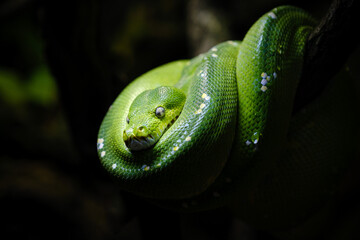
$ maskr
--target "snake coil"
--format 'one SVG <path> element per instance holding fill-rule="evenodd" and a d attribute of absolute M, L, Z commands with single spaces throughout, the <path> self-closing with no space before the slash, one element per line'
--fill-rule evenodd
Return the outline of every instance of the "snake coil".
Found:
<path fill-rule="evenodd" d="M 123 189 L 148 198 L 166 207 L 188 211 L 196 211 L 224 206 L 228 207 L 243 219 L 263 228 L 280 228 L 296 224 L 305 218 L 334 192 L 336 184 L 346 165 L 351 146 L 343 141 L 351 137 L 352 121 L 342 124 L 344 119 L 351 119 L 347 99 L 341 97 L 341 92 L 349 91 L 335 82 L 317 99 L 296 114 L 292 115 L 292 106 L 297 85 L 300 78 L 305 44 L 308 36 L 316 22 L 307 12 L 295 7 L 283 6 L 274 9 L 262 16 L 250 29 L 242 41 L 228 41 L 217 45 L 205 53 L 190 60 L 181 60 L 166 64 L 144 74 L 127 86 L 117 98 L 104 118 L 98 137 L 98 151 L 101 162 L 107 171 L 116 178 Z M 156 131 L 148 121 L 159 123 L 162 117 L 180 106 L 181 111 L 161 135 L 157 141 L 153 140 Z M 142 115 L 142 127 L 136 126 L 136 117 Z M 141 135 L 145 126 L 151 137 Z M 166 97 L 175 94 L 177 88 L 179 97 Z M 180 105 L 182 93 L 186 99 Z M 146 110 L 148 105 L 152 110 Z"/>

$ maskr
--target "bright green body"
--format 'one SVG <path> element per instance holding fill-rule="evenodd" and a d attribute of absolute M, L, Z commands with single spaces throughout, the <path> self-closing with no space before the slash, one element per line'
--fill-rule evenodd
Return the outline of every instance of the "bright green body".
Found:
<path fill-rule="evenodd" d="M 331 195 L 346 163 L 351 144 L 345 144 L 346 140 L 351 138 L 352 123 L 339 124 L 342 120 L 351 118 L 346 107 L 346 100 L 340 101 L 336 100 L 345 89 L 328 89 L 320 98 L 300 112 L 292 115 L 293 100 L 301 72 L 305 41 L 315 22 L 308 14 L 299 9 L 285 6 L 275 9 L 261 17 L 251 28 L 242 42 L 230 41 L 215 46 L 206 53 L 191 60 L 176 61 L 157 68 L 143 75 L 130 84 L 118 97 L 107 114 L 100 129 L 98 143 L 99 156 L 104 167 L 118 179 L 122 188 L 139 195 L 150 198 L 160 204 L 170 208 L 191 211 L 227 206 L 243 219 L 259 227 L 270 229 L 278 229 L 297 224 L 307 217 Z M 124 142 L 123 133 L 128 124 L 126 120 L 133 100 L 141 93 L 162 86 L 174 86 L 182 90 L 186 96 L 185 104 L 178 118 L 153 147 L 140 151 L 129 151 Z"/>

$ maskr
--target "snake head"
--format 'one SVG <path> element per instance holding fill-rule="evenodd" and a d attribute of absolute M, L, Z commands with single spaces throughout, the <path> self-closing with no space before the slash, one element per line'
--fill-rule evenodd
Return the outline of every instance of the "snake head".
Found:
<path fill-rule="evenodd" d="M 182 90 L 172 87 L 159 87 L 154 89 L 144 91 L 135 98 L 130 107 L 128 115 L 126 119 L 127 124 L 125 129 L 123 132 L 123 139 L 127 147 L 132 151 L 137 151 L 147 149 L 155 145 L 161 137 L 171 126 L 176 120 L 180 114 L 185 103 L 186 97 Z"/>

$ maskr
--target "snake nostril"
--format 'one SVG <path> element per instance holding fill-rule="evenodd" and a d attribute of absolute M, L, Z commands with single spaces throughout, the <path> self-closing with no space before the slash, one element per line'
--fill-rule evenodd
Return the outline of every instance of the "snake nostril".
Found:
<path fill-rule="evenodd" d="M 146 137 L 148 133 L 148 130 L 146 126 L 140 126 L 140 128 L 139 126 L 135 132 L 134 131 L 135 136 L 140 137 Z"/>

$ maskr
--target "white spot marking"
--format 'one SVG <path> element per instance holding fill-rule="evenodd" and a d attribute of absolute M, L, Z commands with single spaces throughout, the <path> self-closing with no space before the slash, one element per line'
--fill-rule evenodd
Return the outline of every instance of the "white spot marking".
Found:
<path fill-rule="evenodd" d="M 260 74 L 262 75 L 261 76 L 262 78 L 266 78 L 267 76 L 268 75 L 264 72 Z"/>
<path fill-rule="evenodd" d="M 264 93 L 268 88 L 266 86 L 262 86 L 261 89 Z"/>
<path fill-rule="evenodd" d="M 206 105 L 203 103 L 200 105 L 200 109 L 203 109 Z"/>
<path fill-rule="evenodd" d="M 277 78 L 277 73 L 275 71 L 273 74 L 274 79 L 275 78 Z"/>
<path fill-rule="evenodd" d="M 237 44 L 236 42 L 230 40 L 226 42 L 228 42 L 228 43 L 234 46 L 238 45 Z"/>
<path fill-rule="evenodd" d="M 198 74 L 198 76 L 203 76 L 203 70 L 200 70 Z"/>
<path fill-rule="evenodd" d="M 101 157 L 104 157 L 106 153 L 106 151 L 102 151 L 101 153 Z"/>
<path fill-rule="evenodd" d="M 211 50 L 212 51 L 216 51 L 219 50 L 215 47 L 212 47 Z"/>
<path fill-rule="evenodd" d="M 112 165 L 112 169 L 115 169 L 117 166 L 117 164 L 115 163 L 113 164 Z"/>
<path fill-rule="evenodd" d="M 97 142 L 98 144 L 99 142 L 99 144 L 104 142 L 104 139 L 103 138 L 99 138 Z"/>
<path fill-rule="evenodd" d="M 276 13 L 271 12 L 267 14 L 269 15 L 267 16 L 269 16 L 273 19 L 276 19 L 278 17 L 274 14 Z"/>
<path fill-rule="evenodd" d="M 187 142 L 191 140 L 191 137 L 189 136 L 187 136 L 185 140 L 186 142 L 187 140 Z"/>
<path fill-rule="evenodd" d="M 143 165 L 142 168 L 142 170 L 147 171 L 151 168 L 150 167 L 146 165 Z"/>
<path fill-rule="evenodd" d="M 197 109 L 199 110 L 195 111 L 195 114 L 200 114 L 202 111 L 202 109 Z"/>
<path fill-rule="evenodd" d="M 176 151 L 180 148 L 177 146 L 176 146 L 172 149 L 175 151 Z"/>
<path fill-rule="evenodd" d="M 251 144 L 251 141 L 248 140 L 244 143 L 248 146 Z"/>
<path fill-rule="evenodd" d="M 218 55 L 214 53 L 211 55 L 211 56 L 215 58 L 219 56 Z"/>
<path fill-rule="evenodd" d="M 210 101 L 210 96 L 209 96 L 205 93 L 203 93 L 202 96 L 202 98 L 208 101 L 209 99 Z"/>
<path fill-rule="evenodd" d="M 265 79 L 262 79 L 261 83 L 263 86 L 267 84 L 269 82 Z"/>

